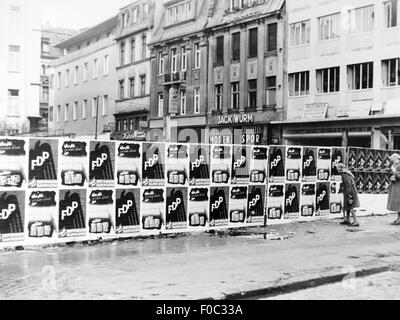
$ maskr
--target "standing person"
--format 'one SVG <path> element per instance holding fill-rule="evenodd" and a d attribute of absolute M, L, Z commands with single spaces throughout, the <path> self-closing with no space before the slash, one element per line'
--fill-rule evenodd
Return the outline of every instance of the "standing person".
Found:
<path fill-rule="evenodd" d="M 358 227 L 360 226 L 357 220 L 355 209 L 361 206 L 359 200 L 354 176 L 348 168 L 342 163 L 337 165 L 338 173 L 342 175 L 344 200 L 343 210 L 345 214 L 344 221 L 340 224 L 344 225 L 348 225 L 354 227 Z M 352 214 L 354 222 L 350 222 L 350 212 Z"/>
<path fill-rule="evenodd" d="M 391 224 L 394 225 L 400 225 L 400 155 L 396 153 L 389 157 L 392 163 L 391 172 L 391 178 L 390 176 L 391 185 L 389 191 L 388 204 L 387 208 L 389 211 L 393 211 L 398 213 L 398 219 Z"/>

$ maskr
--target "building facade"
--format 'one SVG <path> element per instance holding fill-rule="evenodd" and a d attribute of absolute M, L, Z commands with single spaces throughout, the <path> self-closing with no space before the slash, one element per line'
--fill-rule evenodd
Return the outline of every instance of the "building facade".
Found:
<path fill-rule="evenodd" d="M 40 119 L 39 99 L 41 83 L 40 82 L 40 47 L 41 43 L 40 20 L 40 16 L 38 6 L 31 1 L 27 0 L 1 0 L 0 5 L 0 115 L 0 135 L 11 135 L 29 133 L 35 126 L 37 119 Z"/>
<path fill-rule="evenodd" d="M 75 135 L 81 137 L 109 139 L 115 125 L 114 119 L 115 109 L 115 102 L 117 94 L 117 77 L 116 73 L 117 61 L 117 46 L 114 39 L 118 23 L 117 15 L 93 27 L 83 31 L 67 39 L 55 46 L 63 52 L 63 56 L 54 61 L 53 76 L 54 95 L 49 110 L 49 129 L 60 135 Z"/>
<path fill-rule="evenodd" d="M 144 0 L 139 0 L 121 9 L 119 15 L 119 21 L 115 39 L 118 47 L 116 74 L 117 74 L 117 81 L 115 85 L 118 89 L 116 100 L 115 127 L 115 131 L 112 135 L 114 139 L 127 140 L 142 140 L 146 138 L 146 134 L 148 127 L 148 121 L 150 101 L 151 70 L 150 61 L 150 55 L 148 44 L 151 40 L 152 31 L 154 23 L 154 19 L 155 5 L 154 1 Z"/>
<path fill-rule="evenodd" d="M 399 0 L 380 1 L 376 0 L 353 0 L 350 4 L 345 0 L 320 2 L 307 0 L 287 0 L 287 10 L 289 23 L 288 50 L 288 102 L 285 121 L 275 123 L 281 126 L 283 142 L 287 144 L 350 146 L 381 148 L 400 148 L 400 39 Z"/>

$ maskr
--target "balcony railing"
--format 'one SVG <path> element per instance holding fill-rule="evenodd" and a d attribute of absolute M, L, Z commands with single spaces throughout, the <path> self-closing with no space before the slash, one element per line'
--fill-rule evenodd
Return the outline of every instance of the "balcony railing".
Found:
<path fill-rule="evenodd" d="M 185 71 L 180 71 L 182 72 L 177 72 L 168 74 L 164 74 L 163 79 L 164 85 L 180 83 L 187 81 L 187 72 Z"/>

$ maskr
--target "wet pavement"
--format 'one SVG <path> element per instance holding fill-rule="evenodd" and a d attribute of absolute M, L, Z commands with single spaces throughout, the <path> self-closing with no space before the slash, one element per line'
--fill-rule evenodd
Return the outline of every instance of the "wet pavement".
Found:
<path fill-rule="evenodd" d="M 323 276 L 327 276 L 353 270 L 392 265 L 400 265 L 400 227 L 389 226 L 394 216 L 360 217 L 361 228 L 355 229 L 339 226 L 339 220 L 322 221 L 279 226 L 268 229 L 269 234 L 266 241 L 263 235 L 264 230 L 260 228 L 251 229 L 244 233 L 218 234 L 187 235 L 179 237 L 129 240 L 95 245 L 79 245 L 46 249 L 35 248 L 22 251 L 0 252 L 0 299 L 168 299 L 177 300 L 210 298 L 223 299 L 226 295 L 276 286 Z"/>

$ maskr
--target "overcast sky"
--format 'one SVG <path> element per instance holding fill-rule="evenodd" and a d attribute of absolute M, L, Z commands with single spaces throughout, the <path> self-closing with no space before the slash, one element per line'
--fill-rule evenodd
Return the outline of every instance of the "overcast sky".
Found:
<path fill-rule="evenodd" d="M 62 27 L 75 29 L 79 29 L 92 26 L 111 17 L 118 12 L 119 9 L 135 1 L 133 0 L 33 0 L 38 1 L 42 8 L 43 23 L 46 24 L 48 23 L 53 26 L 58 27 Z"/>

